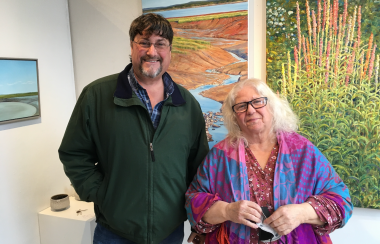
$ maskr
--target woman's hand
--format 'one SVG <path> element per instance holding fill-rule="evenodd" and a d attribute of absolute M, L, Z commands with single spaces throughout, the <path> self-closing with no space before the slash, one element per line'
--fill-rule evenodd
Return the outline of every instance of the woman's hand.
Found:
<path fill-rule="evenodd" d="M 280 207 L 269 217 L 263 223 L 270 225 L 278 234 L 282 235 L 286 235 L 303 223 L 322 225 L 324 222 L 320 221 L 315 211 L 311 205 L 307 203 L 303 203 L 301 204 L 293 204 L 285 205 Z"/>
<path fill-rule="evenodd" d="M 256 222 L 261 222 L 261 219 L 262 211 L 259 205 L 251 201 L 243 200 L 241 200 L 237 202 L 230 203 L 226 206 L 225 211 L 227 220 L 229 220 L 235 223 L 243 224 L 252 228 L 253 228 L 257 229 L 259 227 L 253 222 L 258 223 Z"/>
<path fill-rule="evenodd" d="M 188 243 L 199 244 L 204 244 L 206 235 L 196 234 L 198 233 L 192 232 L 191 231 L 191 235 L 189 237 L 187 241 Z"/>
<path fill-rule="evenodd" d="M 226 221 L 230 221 L 248 226 L 257 229 L 258 227 L 254 222 L 260 222 L 261 220 L 262 211 L 259 205 L 253 202 L 246 200 L 241 200 L 237 202 L 229 203 L 223 201 L 219 201 L 215 202 L 205 214 L 202 219 L 205 222 L 213 225 L 222 223 Z"/>

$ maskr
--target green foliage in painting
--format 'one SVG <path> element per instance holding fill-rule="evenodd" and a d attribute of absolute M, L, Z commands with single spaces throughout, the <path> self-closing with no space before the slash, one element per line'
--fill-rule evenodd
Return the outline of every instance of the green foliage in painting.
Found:
<path fill-rule="evenodd" d="M 316 11 L 312 10 L 307 1 L 304 4 L 304 15 L 302 15 L 302 6 L 296 3 L 297 41 L 295 45 L 282 50 L 286 55 L 286 61 L 281 63 L 280 79 L 274 82 L 282 94 L 290 103 L 300 119 L 300 128 L 299 132 L 313 142 L 329 160 L 349 189 L 353 204 L 358 207 L 380 208 L 380 98 L 379 71 L 379 56 L 376 52 L 376 34 L 364 32 L 374 28 L 362 25 L 365 6 L 350 6 L 346 0 L 342 6 L 338 0 L 331 1 L 318 1 Z"/>
<path fill-rule="evenodd" d="M 297 30 L 295 10 L 292 3 L 285 0 L 280 0 L 278 1 L 267 1 L 267 45 L 266 49 L 267 63 L 267 82 L 272 85 L 272 87 L 276 92 L 279 88 L 278 85 L 278 81 L 281 80 L 281 63 L 287 62 L 286 50 L 296 45 L 297 39 Z"/>
<path fill-rule="evenodd" d="M 175 22 L 182 23 L 198 21 L 215 20 L 213 19 L 231 18 L 241 16 L 246 16 L 248 15 L 248 11 L 238 11 L 234 12 L 230 12 L 228 13 L 216 14 L 204 15 L 187 17 L 173 18 L 168 19 L 170 23 L 171 22 Z"/>
<path fill-rule="evenodd" d="M 0 99 L 11 98 L 18 97 L 33 96 L 38 95 L 38 92 L 31 92 L 27 93 L 20 93 L 14 94 L 0 95 Z"/>
<path fill-rule="evenodd" d="M 186 50 L 191 50 L 195 51 L 201 49 L 209 48 L 211 46 L 210 42 L 204 41 L 203 40 L 189 39 L 181 37 L 176 37 L 176 35 L 173 39 L 172 50 L 173 53 L 177 53 L 186 54 Z"/>

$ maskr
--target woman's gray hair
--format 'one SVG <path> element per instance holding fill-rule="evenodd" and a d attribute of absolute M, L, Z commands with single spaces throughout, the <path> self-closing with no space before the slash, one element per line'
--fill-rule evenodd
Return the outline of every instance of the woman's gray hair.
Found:
<path fill-rule="evenodd" d="M 248 86 L 254 88 L 261 97 L 268 97 L 269 111 L 273 116 L 273 121 L 271 130 L 275 133 L 284 132 L 292 133 L 297 131 L 298 127 L 298 119 L 297 115 L 293 112 L 288 102 L 285 98 L 280 97 L 276 94 L 269 88 L 267 84 L 260 80 L 256 79 L 248 79 L 239 82 L 234 86 L 228 94 L 224 101 L 222 109 L 225 127 L 227 128 L 228 132 L 227 138 L 231 143 L 235 143 L 241 139 L 246 143 L 248 143 L 242 134 L 240 129 L 237 123 L 236 116 L 235 112 L 233 111 L 232 106 L 235 105 L 235 100 L 237 95 L 243 88 Z"/>

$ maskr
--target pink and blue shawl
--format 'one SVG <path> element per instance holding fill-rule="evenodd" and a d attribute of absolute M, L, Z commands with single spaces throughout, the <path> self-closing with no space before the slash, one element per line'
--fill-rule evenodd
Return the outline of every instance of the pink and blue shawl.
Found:
<path fill-rule="evenodd" d="M 274 208 L 278 209 L 282 205 L 304 203 L 309 196 L 316 195 L 321 195 L 335 202 L 343 215 L 342 228 L 351 216 L 353 208 L 348 189 L 323 154 L 307 139 L 296 133 L 278 133 L 279 153 L 276 164 L 274 179 Z M 196 225 L 214 202 L 220 200 L 231 202 L 242 200 L 250 200 L 249 183 L 248 184 L 244 143 L 240 142 L 237 147 L 233 147 L 225 139 L 214 146 L 206 157 L 203 163 L 199 168 L 186 194 L 186 207 L 188 218 L 192 226 Z M 288 243 L 303 243 L 314 244 L 321 243 L 325 244 L 332 243 L 328 234 L 320 236 L 315 233 L 311 224 L 302 224 L 287 235 Z M 230 243 L 237 244 L 249 243 L 250 227 L 228 221 L 225 223 Z M 207 235 L 207 242 L 211 244 L 218 243 L 216 238 L 217 230 Z"/>

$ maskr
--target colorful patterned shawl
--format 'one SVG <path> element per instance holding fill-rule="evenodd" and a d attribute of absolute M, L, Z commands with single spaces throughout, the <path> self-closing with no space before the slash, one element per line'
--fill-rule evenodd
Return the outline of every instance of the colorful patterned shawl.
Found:
<path fill-rule="evenodd" d="M 351 216 L 353 208 L 348 189 L 325 157 L 310 141 L 296 133 L 278 133 L 279 153 L 276 164 L 274 180 L 274 208 L 278 209 L 281 205 L 304 203 L 309 196 L 316 195 L 321 195 L 334 201 L 340 209 L 343 215 L 342 228 Z M 249 187 L 247 175 L 244 143 L 240 142 L 238 147 L 233 147 L 225 139 L 213 147 L 198 170 L 186 194 L 186 208 L 191 225 L 195 226 L 216 199 L 228 202 L 233 202 L 241 200 L 250 200 Z M 287 235 L 288 243 L 304 243 L 313 244 L 321 243 L 325 244 L 332 243 L 328 235 L 319 236 L 314 231 L 311 224 L 302 224 Z M 225 224 L 229 237 L 229 242 L 235 244 L 249 243 L 250 227 L 228 221 Z M 217 230 L 207 235 L 206 242 L 212 244 L 218 243 L 216 239 Z M 281 239 L 285 242 L 285 237 Z"/>

